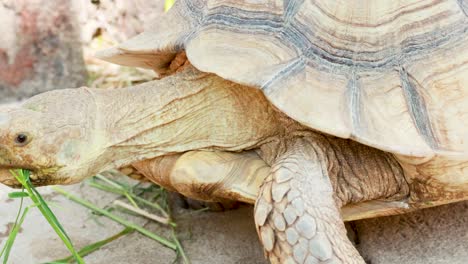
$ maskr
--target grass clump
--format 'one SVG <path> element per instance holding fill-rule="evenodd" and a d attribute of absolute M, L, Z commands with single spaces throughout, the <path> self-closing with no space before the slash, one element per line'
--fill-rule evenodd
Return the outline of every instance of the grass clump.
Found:
<path fill-rule="evenodd" d="M 60 264 L 67 263 L 84 263 L 82 257 L 98 250 L 105 245 L 117 239 L 135 231 L 154 240 L 175 251 L 178 257 L 182 257 L 182 262 L 186 264 L 190 262 L 183 249 L 181 244 L 176 235 L 176 226 L 171 217 L 165 190 L 159 186 L 151 185 L 145 188 L 139 187 L 139 184 L 133 186 L 101 175 L 97 175 L 87 182 L 90 186 L 103 191 L 120 195 L 120 198 L 126 198 L 128 203 L 117 199 L 111 204 L 117 209 L 123 209 L 127 212 L 136 215 L 141 216 L 168 226 L 171 232 L 171 238 L 166 238 L 162 237 L 146 229 L 111 212 L 115 208 L 109 207 L 100 208 L 86 200 L 73 195 L 58 187 L 51 187 L 54 191 L 64 196 L 70 200 L 87 208 L 97 215 L 106 217 L 126 227 L 120 232 L 110 237 L 86 246 L 77 251 L 74 247 L 66 232 L 45 201 L 31 183 L 29 178 L 30 172 L 26 170 L 16 170 L 11 172 L 24 188 L 19 192 L 12 192 L 8 194 L 9 198 L 21 199 L 20 206 L 15 222 L 8 238 L 4 246 L 0 252 L 0 260 L 3 256 L 3 263 L 7 263 L 12 247 L 27 214 L 31 208 L 37 207 L 64 243 L 71 253 L 68 257 L 53 261 L 48 263 Z M 30 198 L 33 204 L 24 208 L 23 203 L 24 198 Z M 157 211 L 157 215 L 149 212 L 143 208 L 153 209 Z"/>

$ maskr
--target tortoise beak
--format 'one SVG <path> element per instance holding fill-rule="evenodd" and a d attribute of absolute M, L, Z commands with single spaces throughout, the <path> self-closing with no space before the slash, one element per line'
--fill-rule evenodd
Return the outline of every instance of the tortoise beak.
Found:
<path fill-rule="evenodd" d="M 0 183 L 2 183 L 8 186 L 15 188 L 19 188 L 22 186 L 21 185 L 15 178 L 11 173 L 11 170 L 15 169 L 19 169 L 19 167 L 17 168 L 9 157 L 11 156 L 11 153 L 5 148 L 0 145 Z"/>
<path fill-rule="evenodd" d="M 0 184 L 3 184 L 12 188 L 23 188 L 22 184 L 18 181 L 12 173 L 13 169 L 14 170 L 19 168 L 9 168 L 1 167 L 0 170 Z M 28 169 L 31 173 L 30 182 L 36 187 L 51 185 L 56 184 L 60 184 L 60 182 L 53 179 L 47 178 L 49 177 L 40 178 L 36 177 L 34 170 Z"/>
<path fill-rule="evenodd" d="M 21 186 L 21 185 L 14 177 L 11 173 L 9 169 L 5 169 L 1 168 L 0 171 L 0 182 L 3 184 L 13 188 L 20 188 Z"/>

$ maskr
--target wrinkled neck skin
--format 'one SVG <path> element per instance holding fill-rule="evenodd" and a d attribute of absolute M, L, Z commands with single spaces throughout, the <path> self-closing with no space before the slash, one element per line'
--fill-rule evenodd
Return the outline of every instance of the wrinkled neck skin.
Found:
<path fill-rule="evenodd" d="M 93 95 L 97 109 L 96 128 L 102 136 L 104 150 L 101 155 L 102 161 L 107 164 L 101 169 L 106 169 L 124 166 L 135 162 L 168 154 L 197 149 L 238 151 L 255 147 L 260 145 L 276 136 L 281 127 L 277 120 L 277 113 L 267 101 L 261 91 L 233 83 L 216 76 L 202 73 L 190 69 L 173 76 L 124 89 L 108 90 L 93 89 L 89 90 Z"/>

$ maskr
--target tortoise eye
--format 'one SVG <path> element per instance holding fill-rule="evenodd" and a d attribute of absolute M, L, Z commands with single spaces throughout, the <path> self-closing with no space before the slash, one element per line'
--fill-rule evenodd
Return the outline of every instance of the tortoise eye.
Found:
<path fill-rule="evenodd" d="M 20 146 L 23 146 L 27 144 L 28 142 L 29 144 L 29 138 L 27 134 L 25 133 L 20 133 L 16 135 L 15 139 L 15 143 Z"/>

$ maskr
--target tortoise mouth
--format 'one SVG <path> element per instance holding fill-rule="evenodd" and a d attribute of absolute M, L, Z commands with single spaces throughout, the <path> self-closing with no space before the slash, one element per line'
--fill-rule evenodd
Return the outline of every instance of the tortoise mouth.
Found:
<path fill-rule="evenodd" d="M 21 169 L 26 169 L 30 171 L 31 171 L 31 175 L 30 179 L 32 184 L 36 187 L 44 186 L 49 185 L 58 184 L 59 182 L 55 180 L 50 177 L 37 177 L 36 171 L 30 168 L 22 168 L 10 167 L 2 166 L 0 169 L 0 183 L 1 183 L 12 188 L 21 188 L 23 187 L 12 174 L 12 170 Z"/>
<path fill-rule="evenodd" d="M 15 178 L 10 171 L 18 168 L 15 168 L 7 166 L 2 166 L 2 168 L 0 168 L 0 182 L 3 184 L 13 188 L 21 188 L 22 186 Z"/>

